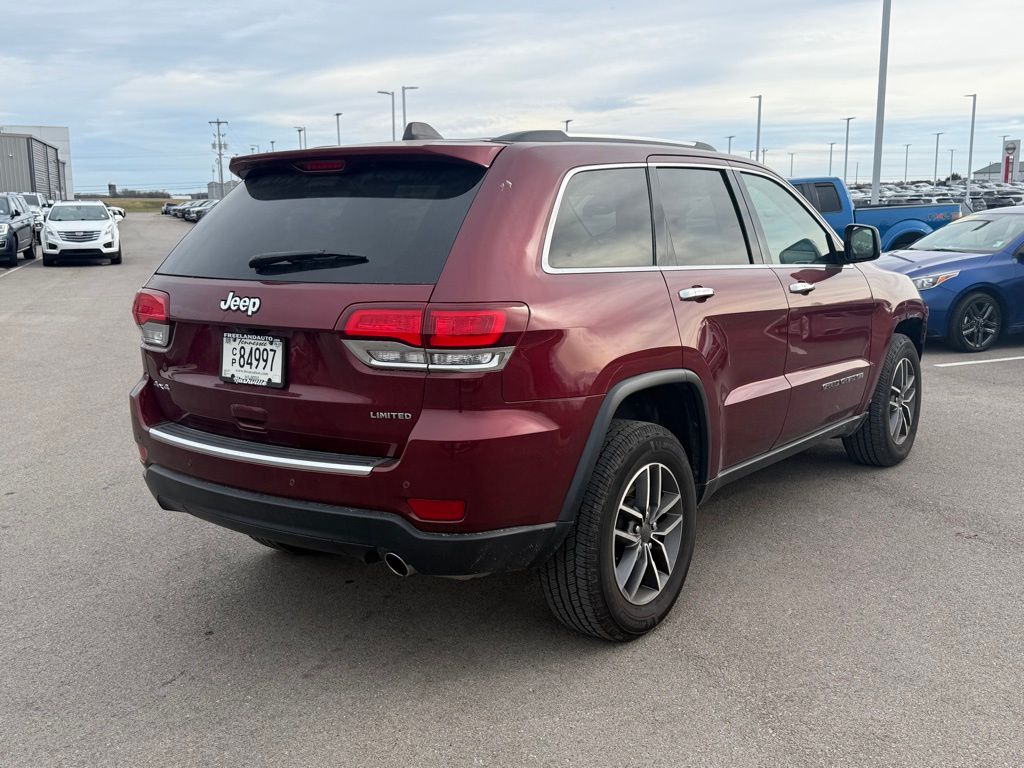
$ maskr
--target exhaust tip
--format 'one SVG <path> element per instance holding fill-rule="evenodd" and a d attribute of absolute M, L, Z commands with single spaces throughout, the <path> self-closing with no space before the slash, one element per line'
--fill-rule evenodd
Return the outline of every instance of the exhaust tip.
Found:
<path fill-rule="evenodd" d="M 383 558 L 385 564 L 391 572 L 401 577 L 407 577 L 415 574 L 415 570 L 400 556 L 392 552 L 386 552 Z"/>

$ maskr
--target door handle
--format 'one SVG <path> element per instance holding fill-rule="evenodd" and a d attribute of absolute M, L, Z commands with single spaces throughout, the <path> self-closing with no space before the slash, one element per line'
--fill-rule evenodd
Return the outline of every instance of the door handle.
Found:
<path fill-rule="evenodd" d="M 815 289 L 815 285 L 807 282 L 794 282 L 789 287 L 789 293 L 807 295 Z"/>
<path fill-rule="evenodd" d="M 679 295 L 680 300 L 685 301 L 702 301 L 714 296 L 715 292 L 713 288 L 707 287 L 697 286 L 680 290 Z"/>

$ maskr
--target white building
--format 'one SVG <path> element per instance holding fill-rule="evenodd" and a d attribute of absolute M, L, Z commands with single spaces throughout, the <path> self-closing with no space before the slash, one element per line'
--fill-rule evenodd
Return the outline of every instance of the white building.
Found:
<path fill-rule="evenodd" d="M 1002 181 L 1002 163 L 992 163 L 984 167 L 974 171 L 972 178 L 978 181 Z M 1024 162 L 1020 162 L 1018 166 L 1016 179 L 1020 179 L 1024 178 Z"/>
<path fill-rule="evenodd" d="M 57 148 L 59 161 L 64 165 L 63 174 L 66 180 L 66 197 L 73 198 L 74 189 L 73 180 L 71 150 L 69 129 L 67 127 L 51 126 L 5 125 L 0 127 L 0 133 L 11 133 L 28 135 Z"/>

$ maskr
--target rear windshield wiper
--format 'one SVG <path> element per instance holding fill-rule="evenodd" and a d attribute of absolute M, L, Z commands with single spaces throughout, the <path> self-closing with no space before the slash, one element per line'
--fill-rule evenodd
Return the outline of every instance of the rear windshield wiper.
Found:
<path fill-rule="evenodd" d="M 311 268 L 360 264 L 368 262 L 367 257 L 356 254 L 333 253 L 325 251 L 297 251 L 293 252 L 278 252 L 256 255 L 249 260 L 249 267 L 258 270 L 275 265 L 295 265 L 300 268 Z"/>

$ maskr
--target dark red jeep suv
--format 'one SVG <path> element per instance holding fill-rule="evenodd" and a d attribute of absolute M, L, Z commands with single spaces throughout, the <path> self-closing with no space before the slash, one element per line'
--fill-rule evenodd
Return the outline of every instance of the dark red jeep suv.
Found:
<path fill-rule="evenodd" d="M 879 256 L 877 231 L 852 224 L 841 240 L 786 182 L 765 167 L 702 145 L 534 131 L 474 141 L 443 141 L 426 126 L 410 125 L 402 142 L 237 157 L 231 168 L 244 181 L 177 245 L 134 301 L 134 317 L 142 332 L 144 374 L 131 394 L 131 415 L 147 484 L 163 509 L 184 511 L 285 551 L 322 550 L 384 561 L 399 574 L 465 576 L 536 567 L 551 608 L 567 626 L 604 638 L 627 641 L 655 627 L 678 597 L 694 551 L 695 507 L 723 485 L 827 438 L 841 438 L 853 461 L 889 467 L 906 457 L 915 439 L 921 398 L 920 362 L 927 310 L 908 278 L 863 263 Z"/>

